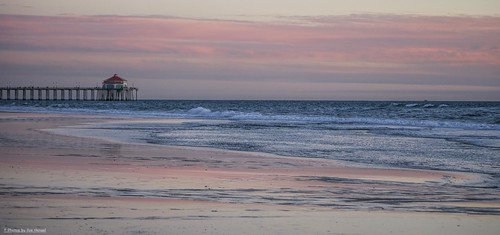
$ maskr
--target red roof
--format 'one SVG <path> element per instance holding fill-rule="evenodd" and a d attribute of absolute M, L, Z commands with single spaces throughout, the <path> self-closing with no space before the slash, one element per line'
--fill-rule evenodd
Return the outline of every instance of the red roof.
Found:
<path fill-rule="evenodd" d="M 116 74 L 114 74 L 114 76 L 103 81 L 104 84 L 121 84 L 127 81 L 127 80 L 120 77 Z"/>

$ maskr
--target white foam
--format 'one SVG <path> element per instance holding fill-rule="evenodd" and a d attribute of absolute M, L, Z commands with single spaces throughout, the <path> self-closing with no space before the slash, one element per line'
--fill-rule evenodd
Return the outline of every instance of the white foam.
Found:
<path fill-rule="evenodd" d="M 191 109 L 187 112 L 190 114 L 195 115 L 207 115 L 212 113 L 213 112 L 209 109 L 207 109 L 202 107 L 198 107 L 196 108 Z"/>

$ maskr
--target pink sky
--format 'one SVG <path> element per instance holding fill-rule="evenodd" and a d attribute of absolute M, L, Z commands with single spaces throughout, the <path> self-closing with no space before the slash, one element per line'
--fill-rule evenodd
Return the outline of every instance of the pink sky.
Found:
<path fill-rule="evenodd" d="M 196 19 L 176 17 L 104 16 L 35 16 L 0 14 L 0 86 L 13 85 L 71 85 L 94 86 L 116 72 L 140 88 L 142 98 L 180 99 L 278 99 L 417 100 L 500 100 L 500 16 L 433 16 L 386 14 L 364 14 L 337 16 L 286 16 L 279 22 Z"/>

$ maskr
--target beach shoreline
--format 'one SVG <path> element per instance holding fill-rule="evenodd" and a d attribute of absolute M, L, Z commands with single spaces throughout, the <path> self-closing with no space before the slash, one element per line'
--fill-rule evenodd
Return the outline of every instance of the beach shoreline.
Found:
<path fill-rule="evenodd" d="M 401 203 L 400 210 L 389 202 L 399 200 L 390 191 L 420 186 L 424 191 L 448 184 L 465 184 L 478 180 L 477 175 L 457 172 L 402 169 L 389 169 L 345 166 L 329 160 L 272 156 L 268 154 L 250 153 L 201 148 L 170 147 L 134 144 L 52 134 L 45 130 L 110 120 L 97 116 L 26 113 L 0 113 L 0 127 L 2 138 L 0 166 L 3 211 L 0 224 L 5 228 L 26 228 L 45 227 L 50 234 L 82 233 L 151 234 L 200 234 L 243 233 L 302 234 L 306 233 L 331 234 L 420 234 L 424 233 L 443 234 L 496 234 L 500 229 L 497 211 L 500 207 L 500 201 L 453 202 L 439 201 L 440 195 L 415 194 L 415 202 Z M 414 206 L 420 199 L 433 201 L 434 205 L 428 207 Z M 429 208 L 442 208 L 454 204 L 455 212 L 433 211 Z"/>

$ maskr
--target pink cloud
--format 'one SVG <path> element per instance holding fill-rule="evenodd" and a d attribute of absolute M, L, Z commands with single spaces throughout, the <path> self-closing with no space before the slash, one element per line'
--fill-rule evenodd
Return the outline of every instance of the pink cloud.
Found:
<path fill-rule="evenodd" d="M 303 21 L 316 23 L 311 25 L 303 24 L 278 24 L 170 18 L 126 17 L 55 17 L 13 16 L 1 15 L 0 28 L 4 34 L 0 38 L 0 42 L 3 48 L 31 48 L 35 50 L 64 50 L 85 51 L 155 53 L 171 54 L 177 56 L 204 56 L 229 58 L 306 59 L 342 61 L 413 62 L 431 61 L 445 63 L 484 63 L 498 65 L 500 61 L 500 17 L 444 17 L 388 16 L 368 15 L 318 18 L 307 18 Z"/>

